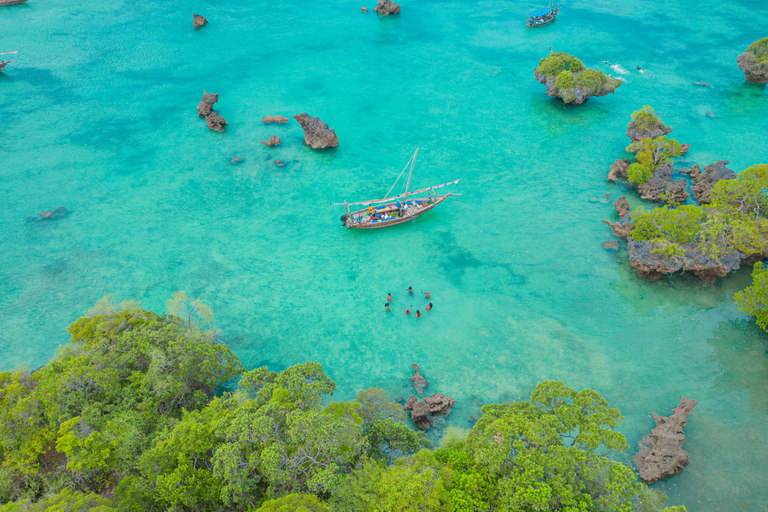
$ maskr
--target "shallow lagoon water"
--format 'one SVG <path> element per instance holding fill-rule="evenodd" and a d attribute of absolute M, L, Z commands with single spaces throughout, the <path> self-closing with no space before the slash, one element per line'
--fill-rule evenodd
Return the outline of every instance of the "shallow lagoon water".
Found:
<path fill-rule="evenodd" d="M 537 382 L 548 378 L 598 390 L 626 416 L 621 428 L 632 446 L 654 426 L 649 413 L 669 414 L 682 395 L 699 400 L 686 432 L 691 463 L 680 476 L 655 485 L 692 511 L 766 510 L 768 459 L 768 336 L 735 308 L 731 295 L 751 281 L 748 268 L 710 286 L 688 276 L 652 283 L 639 280 L 627 263 L 626 252 L 608 253 L 600 243 L 615 239 L 600 219 L 616 217 L 610 202 L 627 191 L 604 180 L 610 165 L 629 142 L 624 133 L 631 112 L 650 103 L 674 129 L 673 137 L 693 145 L 679 166 L 727 159 L 736 171 L 768 160 L 768 94 L 765 87 L 746 83 L 735 59 L 750 42 L 767 35 L 768 11 L 763 1 L 566 2 L 556 23 L 530 31 L 522 23 L 535 3 L 405 1 L 401 16 L 381 18 L 354 2 L 84 1 L 76 3 L 34 1 L 0 10 L 0 51 L 20 50 L 17 60 L 0 75 L 0 319 L 2 368 L 42 365 L 67 338 L 65 327 L 106 293 L 159 310 L 176 289 L 209 302 L 226 341 L 248 368 L 267 365 L 276 370 L 310 359 L 321 362 L 338 385 L 337 398 L 350 398 L 356 390 L 378 384 L 394 397 L 411 393 L 409 362 L 419 362 L 433 392 L 447 393 L 459 400 L 454 412 L 437 426 L 469 427 L 481 404 L 525 398 Z M 458 196 L 407 225 L 367 233 L 342 230 L 332 201 L 368 199 L 385 192 L 417 146 L 420 150 L 412 182 L 417 188 L 462 177 Z M 611 72 L 604 60 L 630 71 L 615 94 L 569 108 L 548 98 L 532 72 L 549 47 L 577 55 L 587 66 Z M 328 122 L 341 138 L 340 148 L 318 152 L 305 147 L 298 123 L 262 125 L 265 114 L 290 116 L 305 111 Z M 209 131 L 194 110 L 204 90 L 221 94 L 217 110 L 230 123 L 224 135 Z M 408 286 L 431 291 L 436 309 L 417 321 L 400 310 L 426 303 L 403 292 Z M 74 212 L 67 219 L 26 224 L 26 217 L 63 205 Z M 272 134 L 282 138 L 282 146 L 269 149 L 258 142 Z M 193 11 L 211 20 L 202 30 L 192 30 Z M 382 312 L 387 291 L 396 296 L 392 315 Z"/>

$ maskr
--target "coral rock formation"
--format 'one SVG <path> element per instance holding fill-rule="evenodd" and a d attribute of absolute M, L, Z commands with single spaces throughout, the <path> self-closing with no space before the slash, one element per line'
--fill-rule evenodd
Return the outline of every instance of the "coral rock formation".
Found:
<path fill-rule="evenodd" d="M 617 199 L 613 204 L 613 205 L 619 216 L 622 219 L 628 216 L 631 210 L 625 195 L 624 197 L 623 195 Z"/>
<path fill-rule="evenodd" d="M 428 430 L 433 425 L 433 421 L 430 415 L 449 414 L 455 401 L 452 397 L 446 396 L 436 392 L 432 397 L 425 397 L 424 401 L 419 401 L 417 397 L 411 395 L 403 407 L 407 411 L 411 411 L 411 419 L 417 426 L 423 430 Z"/>
<path fill-rule="evenodd" d="M 412 382 L 414 387 L 418 394 L 422 394 L 424 388 L 428 386 L 428 383 L 424 377 L 420 373 L 420 368 L 418 364 L 412 363 L 411 365 L 413 368 L 414 373 L 411 377 Z"/>
<path fill-rule="evenodd" d="M 657 426 L 638 443 L 640 449 L 633 460 L 638 469 L 640 477 L 648 484 L 652 484 L 661 479 L 674 475 L 685 466 L 689 464 L 689 454 L 682 449 L 685 438 L 683 430 L 687 425 L 687 417 L 693 411 L 697 401 L 683 397 L 680 404 L 669 417 L 662 417 L 654 413 L 652 416 Z"/>
<path fill-rule="evenodd" d="M 746 80 L 750 82 L 761 83 L 768 83 L 768 37 L 753 42 L 748 49 L 737 58 L 739 69 L 744 71 Z"/>
<path fill-rule="evenodd" d="M 704 166 L 703 173 L 699 165 L 695 165 L 689 169 L 682 171 L 689 174 L 694 183 L 693 190 L 694 198 L 701 204 L 708 204 L 711 202 L 709 196 L 716 183 L 722 180 L 735 179 L 736 174 L 725 166 L 730 162 L 726 160 L 719 160 L 715 163 Z"/>
<path fill-rule="evenodd" d="M 262 123 L 286 123 L 288 122 L 288 118 L 279 115 L 273 116 L 267 115 L 262 121 Z"/>
<path fill-rule="evenodd" d="M 399 14 L 401 9 L 399 5 L 395 3 L 390 0 L 378 0 L 378 5 L 373 10 L 381 15 Z"/>
<path fill-rule="evenodd" d="M 274 163 L 279 167 L 284 167 L 286 164 L 281 160 L 275 160 Z"/>
<path fill-rule="evenodd" d="M 581 104 L 591 96 L 604 96 L 612 93 L 624 82 L 620 80 L 609 77 L 600 71 L 586 68 L 580 60 L 563 52 L 555 52 L 540 60 L 539 65 L 535 70 L 535 78 L 547 87 L 547 95 L 557 97 L 567 104 Z"/>
<path fill-rule="evenodd" d="M 224 127 L 228 124 L 217 112 L 213 111 L 212 113 L 206 116 L 207 125 L 209 129 L 219 132 L 224 132 Z"/>
<path fill-rule="evenodd" d="M 305 143 L 315 149 L 322 149 L 332 147 L 337 147 L 339 144 L 339 140 L 333 129 L 329 129 L 327 123 L 321 121 L 319 118 L 310 116 L 306 113 L 294 115 L 294 119 L 301 125 L 305 133 Z"/>
<path fill-rule="evenodd" d="M 270 136 L 267 141 L 261 140 L 259 141 L 263 144 L 269 146 L 275 146 L 280 145 L 281 141 L 279 137 L 275 136 Z"/>
<path fill-rule="evenodd" d="M 619 245 L 618 241 L 610 241 L 608 242 L 603 242 L 602 244 L 605 249 L 610 250 L 617 250 L 619 249 Z"/>
<path fill-rule="evenodd" d="M 685 254 L 681 256 L 666 256 L 661 253 L 654 252 L 655 247 L 652 241 L 640 241 L 634 240 L 630 237 L 628 241 L 628 254 L 630 263 L 639 277 L 651 280 L 657 280 L 663 276 L 684 270 L 692 273 L 701 279 L 707 281 L 715 280 L 726 275 L 730 272 L 739 268 L 744 255 L 736 250 L 732 250 L 718 259 L 713 258 L 699 251 L 691 244 L 681 244 Z"/>
<path fill-rule="evenodd" d="M 200 117 L 206 117 L 212 113 L 213 106 L 218 100 L 218 94 L 205 93 L 200 103 L 197 108 L 198 113 Z"/>
<path fill-rule="evenodd" d="M 628 222 L 623 223 L 619 222 L 614 223 L 608 220 L 604 220 L 602 221 L 610 226 L 613 234 L 619 237 L 624 239 L 628 238 L 635 225 L 634 223 Z"/>
<path fill-rule="evenodd" d="M 637 186 L 638 192 L 643 200 L 673 202 L 682 203 L 690 196 L 686 189 L 686 183 L 684 179 L 673 181 L 671 176 L 673 169 L 671 164 L 666 164 L 656 169 L 653 173 L 653 177 L 648 181 Z"/>
<path fill-rule="evenodd" d="M 231 159 L 231 163 L 232 165 L 236 165 L 243 162 L 243 159 L 239 158 L 236 157 L 236 158 Z"/>
<path fill-rule="evenodd" d="M 620 179 L 628 179 L 628 170 L 631 163 L 630 159 L 618 159 L 610 166 L 610 171 L 607 178 L 608 181 L 617 181 Z"/>
<path fill-rule="evenodd" d="M 691 146 L 691 145 L 687 143 L 683 143 L 682 145 L 681 143 L 681 153 L 680 151 L 681 156 L 687 154 Z"/>
<path fill-rule="evenodd" d="M 193 21 L 194 27 L 196 30 L 200 28 L 208 23 L 208 20 L 202 16 L 197 14 L 193 14 Z"/>

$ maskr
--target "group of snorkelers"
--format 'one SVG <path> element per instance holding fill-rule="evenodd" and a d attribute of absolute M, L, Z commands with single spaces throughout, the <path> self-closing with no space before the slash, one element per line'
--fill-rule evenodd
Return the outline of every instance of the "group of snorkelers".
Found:
<path fill-rule="evenodd" d="M 387 312 L 390 312 L 390 306 L 393 301 L 391 293 L 387 293 L 387 301 L 385 304 L 385 308 Z M 408 309 L 403 308 L 403 310 L 408 317 L 411 314 L 413 305 L 410 305 Z M 431 297 L 429 290 L 422 292 L 425 296 L 425 300 L 430 301 Z M 429 302 L 424 309 L 428 312 L 433 308 L 432 302 Z M 419 310 L 415 310 L 415 317 L 418 318 L 424 314 Z M 410 285 L 406 291 L 413 297 L 414 293 L 412 288 Z"/>

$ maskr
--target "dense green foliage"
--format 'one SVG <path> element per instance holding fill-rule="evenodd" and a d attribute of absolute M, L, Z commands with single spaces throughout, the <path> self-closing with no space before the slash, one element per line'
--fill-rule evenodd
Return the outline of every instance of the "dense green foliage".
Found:
<path fill-rule="evenodd" d="M 753 53 L 757 59 L 758 62 L 768 62 L 768 37 L 761 39 L 754 42 L 748 47 L 747 51 Z"/>
<path fill-rule="evenodd" d="M 556 81 L 555 86 L 560 89 L 573 89 L 575 85 L 574 75 L 571 71 L 567 71 L 567 70 L 560 73 L 557 77 Z"/>
<path fill-rule="evenodd" d="M 645 105 L 642 109 L 635 111 L 631 116 L 631 120 L 628 126 L 629 129 L 633 129 L 650 132 L 658 130 L 666 130 L 668 128 L 656 114 L 651 106 Z"/>
<path fill-rule="evenodd" d="M 47 365 L 32 373 L 21 371 L 0 373 L 0 504 L 0 511 L 289 511 L 529 511 L 662 511 L 663 497 L 637 481 L 634 471 L 610 458 L 628 447 L 625 438 L 615 430 L 622 417 L 595 390 L 576 391 L 551 380 L 538 385 L 529 401 L 484 406 L 482 417 L 470 432 L 449 431 L 438 449 L 428 450 L 424 434 L 407 426 L 401 405 L 391 403 L 378 387 L 361 391 L 353 401 L 325 403 L 337 387 L 318 363 L 306 362 L 276 373 L 264 367 L 246 372 L 229 349 L 217 341 L 216 333 L 198 328 L 205 306 L 178 294 L 168 305 L 184 316 L 155 314 L 130 303 L 116 309 L 109 300 L 100 302 L 89 317 L 78 319 L 69 329 L 72 339 Z M 222 388 L 241 372 L 241 379 L 234 390 Z"/>
<path fill-rule="evenodd" d="M 755 316 L 757 324 L 768 332 L 768 267 L 762 262 L 757 262 L 754 267 L 752 274 L 753 282 L 749 287 L 742 291 L 736 293 L 734 297 L 740 311 L 749 315 Z"/>
<path fill-rule="evenodd" d="M 631 236 L 637 241 L 652 241 L 655 247 L 654 252 L 668 257 L 677 256 L 682 257 L 685 252 L 684 243 L 690 249 L 717 259 L 735 250 L 750 256 L 764 254 L 768 249 L 768 199 L 765 192 L 768 188 L 768 165 L 763 164 L 750 167 L 737 175 L 736 179 L 719 181 L 710 192 L 710 204 L 702 206 L 687 205 L 676 208 L 665 207 L 648 210 L 640 208 L 632 214 L 636 224 Z"/>
<path fill-rule="evenodd" d="M 631 143 L 627 148 L 628 152 L 636 153 L 635 158 L 635 162 L 631 164 L 628 170 L 628 178 L 630 182 L 641 184 L 646 182 L 653 176 L 653 172 L 661 166 L 672 162 L 672 158 L 680 156 L 681 152 L 681 145 L 674 139 L 669 139 L 665 136 L 654 138 L 647 137 L 642 140 Z"/>
<path fill-rule="evenodd" d="M 540 60 L 538 70 L 545 75 L 552 77 L 558 77 L 563 71 L 567 70 L 573 73 L 580 71 L 587 69 L 586 68 L 582 61 L 564 52 L 553 52 L 546 57 Z"/>

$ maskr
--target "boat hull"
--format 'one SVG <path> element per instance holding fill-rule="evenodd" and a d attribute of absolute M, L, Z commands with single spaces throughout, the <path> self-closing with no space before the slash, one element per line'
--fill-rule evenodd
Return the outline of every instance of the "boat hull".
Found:
<path fill-rule="evenodd" d="M 0 0 L 0 6 L 22 4 L 27 2 L 27 0 Z"/>
<path fill-rule="evenodd" d="M 559 7 L 551 12 L 546 18 L 529 19 L 525 22 L 528 27 L 534 28 L 546 25 L 550 23 L 554 22 L 559 12 Z"/>
<path fill-rule="evenodd" d="M 351 224 L 349 218 L 344 225 L 349 229 L 378 229 L 408 222 L 437 206 L 453 194 L 446 194 L 440 196 L 432 203 L 424 207 L 412 208 L 410 213 L 407 209 L 405 215 L 382 221 L 376 222 L 359 223 Z M 364 216 L 368 214 L 368 210 L 359 210 L 350 214 L 350 218 L 356 216 Z M 424 199 L 417 199 L 418 202 Z"/>
<path fill-rule="evenodd" d="M 10 61 L 0 61 L 0 72 L 2 72 L 2 71 L 6 65 L 10 63 Z"/>

